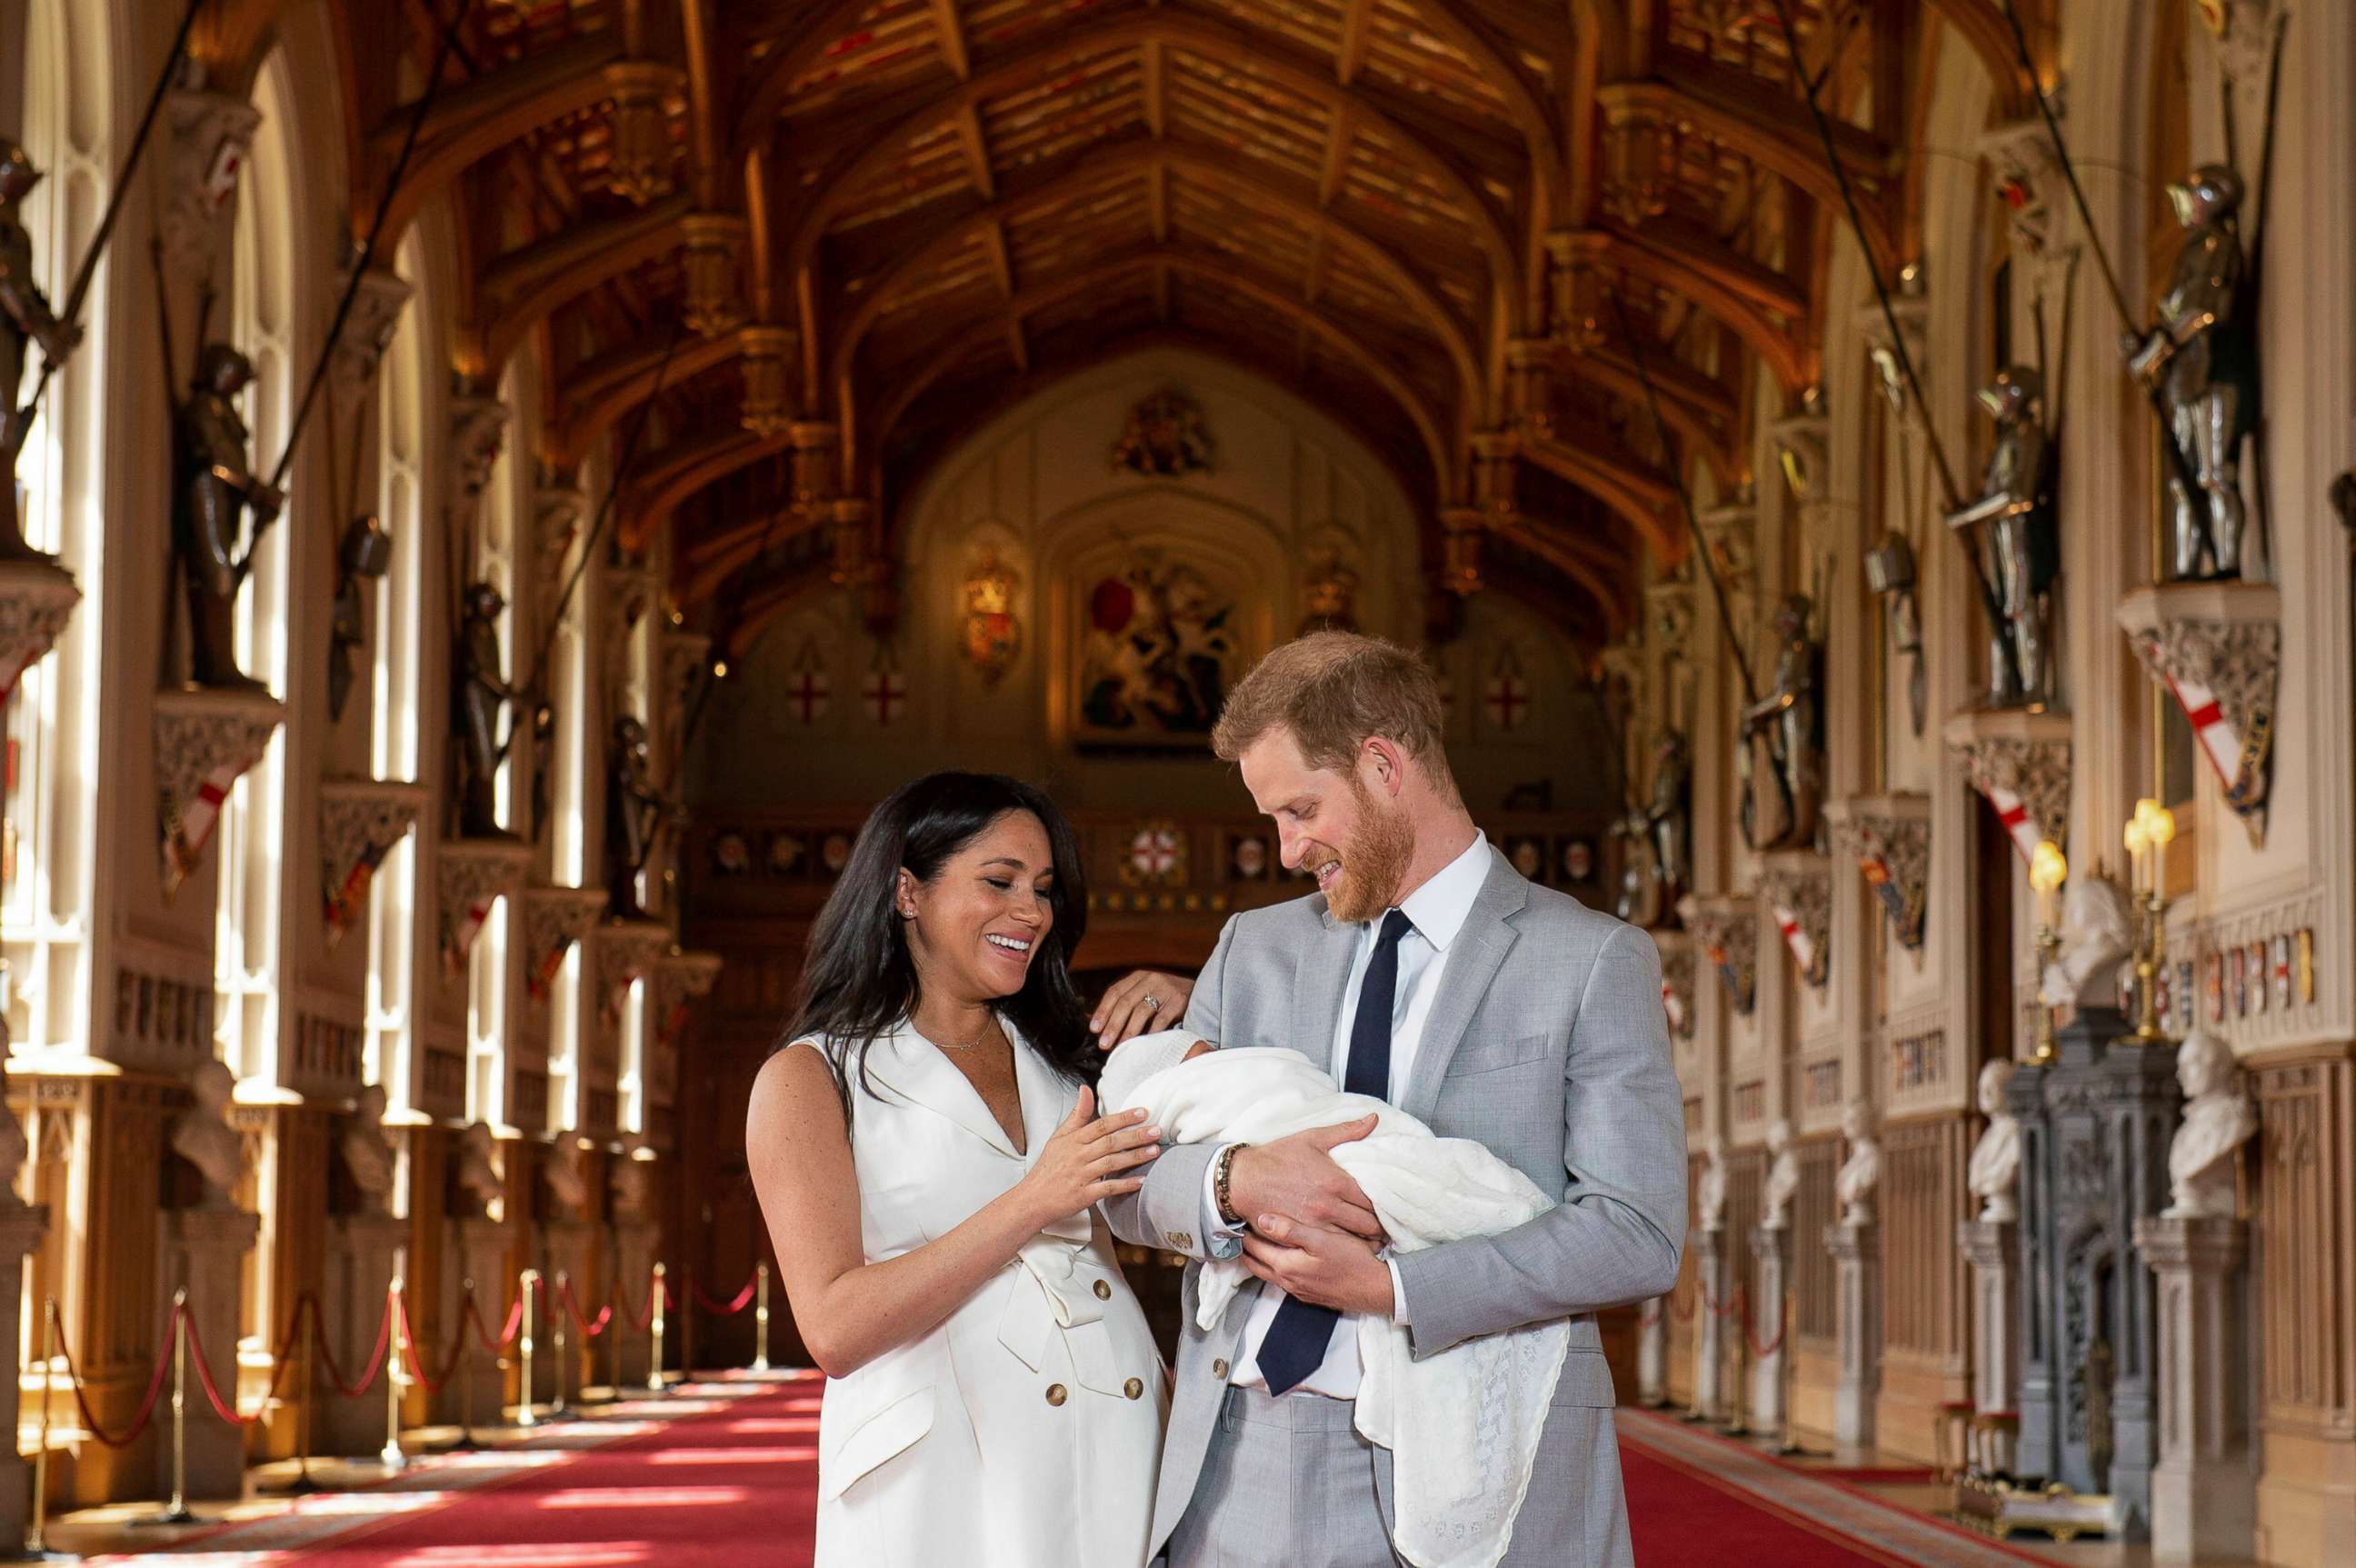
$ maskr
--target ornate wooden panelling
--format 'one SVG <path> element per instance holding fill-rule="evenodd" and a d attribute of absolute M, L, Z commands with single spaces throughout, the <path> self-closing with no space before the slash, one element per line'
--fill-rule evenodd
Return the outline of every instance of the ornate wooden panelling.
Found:
<path fill-rule="evenodd" d="M 1968 1200 L 1962 1178 L 1969 1150 L 1968 1125 L 1959 1117 L 1887 1125 L 1882 1133 L 1883 1174 L 1878 1197 L 1884 1251 L 1884 1342 L 1888 1355 L 1959 1369 L 1966 1354 L 1965 1312 L 1967 1268 L 1954 1244 L 1954 1223 L 1967 1216 Z"/>
<path fill-rule="evenodd" d="M 2268 1431 L 2356 1439 L 2356 1064 L 2342 1051 L 2265 1064 L 2253 1073 L 2262 1117 L 2253 1200 L 2261 1263 L 2260 1312 L 2265 1426 Z"/>
<path fill-rule="evenodd" d="M 1792 1208 L 1793 1232 L 1789 1283 L 1794 1294 L 1794 1328 L 1801 1339 L 1830 1344 L 1837 1335 L 1837 1296 L 1834 1259 L 1822 1240 L 1826 1228 L 1837 1218 L 1833 1181 L 1841 1160 L 1840 1142 L 1837 1137 L 1796 1144 L 1801 1180 Z"/>

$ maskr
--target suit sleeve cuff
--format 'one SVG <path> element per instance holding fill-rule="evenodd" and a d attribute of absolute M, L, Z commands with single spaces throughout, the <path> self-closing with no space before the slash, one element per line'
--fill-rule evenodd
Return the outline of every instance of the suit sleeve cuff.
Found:
<path fill-rule="evenodd" d="M 1412 1320 L 1400 1269 L 1397 1257 L 1386 1254 L 1385 1262 L 1391 1277 L 1393 1299 L 1391 1320 L 1397 1326 L 1412 1328 Z"/>

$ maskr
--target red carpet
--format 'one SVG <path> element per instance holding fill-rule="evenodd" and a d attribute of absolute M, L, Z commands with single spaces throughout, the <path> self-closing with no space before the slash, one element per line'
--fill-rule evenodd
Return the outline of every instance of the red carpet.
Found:
<path fill-rule="evenodd" d="M 1811 1525 L 1797 1515 L 1774 1512 L 1715 1485 L 1704 1475 L 1666 1461 L 1633 1444 L 1622 1444 L 1622 1462 L 1637 1568 L 1681 1568 L 1738 1561 L 1746 1568 L 1882 1568 L 1909 1563 Z"/>
<path fill-rule="evenodd" d="M 579 1455 L 453 1500 L 449 1505 L 343 1537 L 300 1554 L 306 1568 L 626 1568 L 635 1564 L 675 1568 L 803 1568 L 812 1557 L 819 1395 L 816 1383 L 802 1383 L 744 1398 Z"/>

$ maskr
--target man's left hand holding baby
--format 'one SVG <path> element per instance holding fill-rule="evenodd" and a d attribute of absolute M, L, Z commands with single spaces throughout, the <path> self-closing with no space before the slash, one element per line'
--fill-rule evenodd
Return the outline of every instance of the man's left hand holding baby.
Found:
<path fill-rule="evenodd" d="M 1349 1312 L 1390 1318 L 1394 1314 L 1394 1272 L 1367 1240 L 1355 1235 L 1298 1221 L 1273 1213 L 1255 1216 L 1251 1230 L 1243 1237 L 1244 1261 L 1250 1272 L 1297 1299 Z"/>

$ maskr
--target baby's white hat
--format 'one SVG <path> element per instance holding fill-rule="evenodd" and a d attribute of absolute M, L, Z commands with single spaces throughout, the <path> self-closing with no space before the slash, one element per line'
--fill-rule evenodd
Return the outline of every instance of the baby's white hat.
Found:
<path fill-rule="evenodd" d="M 1108 1113 L 1130 1108 L 1136 1091 L 1151 1076 L 1178 1064 L 1203 1037 L 1183 1029 L 1172 1029 L 1137 1036 L 1114 1048 L 1107 1060 L 1098 1087 L 1099 1113 Z"/>

